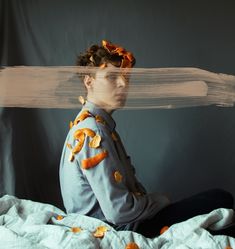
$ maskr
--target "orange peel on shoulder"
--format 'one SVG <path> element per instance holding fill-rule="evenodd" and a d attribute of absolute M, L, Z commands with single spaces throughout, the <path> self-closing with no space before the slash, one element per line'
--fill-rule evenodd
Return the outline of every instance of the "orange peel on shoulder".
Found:
<path fill-rule="evenodd" d="M 96 148 L 100 147 L 101 140 L 101 136 L 97 134 L 93 137 L 93 138 L 89 143 L 89 147 L 92 148 Z"/>
<path fill-rule="evenodd" d="M 82 160 L 81 165 L 83 169 L 88 169 L 92 168 L 96 166 L 103 160 L 108 156 L 108 151 L 105 150 L 101 152 L 92 157 L 85 159 Z"/>
<path fill-rule="evenodd" d="M 104 118 L 99 115 L 96 115 L 95 118 L 96 122 L 100 123 L 104 125 L 106 124 L 105 120 L 103 119 Z"/>

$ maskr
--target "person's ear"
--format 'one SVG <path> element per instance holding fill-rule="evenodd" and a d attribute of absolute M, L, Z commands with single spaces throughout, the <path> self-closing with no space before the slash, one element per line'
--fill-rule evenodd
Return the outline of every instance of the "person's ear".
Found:
<path fill-rule="evenodd" d="M 84 84 L 87 89 L 90 89 L 92 87 L 93 77 L 89 76 L 90 75 L 85 75 L 84 80 Z"/>

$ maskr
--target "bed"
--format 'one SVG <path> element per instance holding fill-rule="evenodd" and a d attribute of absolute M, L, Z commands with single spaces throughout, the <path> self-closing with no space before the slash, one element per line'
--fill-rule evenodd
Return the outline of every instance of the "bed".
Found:
<path fill-rule="evenodd" d="M 70 249 L 74 248 L 85 249 L 107 248 L 112 249 L 138 249 L 159 248 L 163 249 L 168 248 L 198 248 L 202 249 L 207 248 L 220 249 L 231 248 L 235 248 L 235 238 L 221 235 L 213 236 L 205 229 L 209 227 L 215 230 L 223 227 L 232 222 L 234 215 L 234 211 L 230 209 L 217 209 L 207 214 L 194 217 L 186 221 L 176 224 L 172 226 L 159 236 L 153 239 L 146 238 L 143 236 L 134 232 L 126 231 L 116 231 L 109 225 L 97 219 L 82 215 L 76 214 L 67 214 L 58 208 L 52 205 L 28 200 L 20 199 L 10 195 L 5 195 L 0 198 L 0 248 L 44 249 L 49 248 L 58 249 L 63 248 Z"/>

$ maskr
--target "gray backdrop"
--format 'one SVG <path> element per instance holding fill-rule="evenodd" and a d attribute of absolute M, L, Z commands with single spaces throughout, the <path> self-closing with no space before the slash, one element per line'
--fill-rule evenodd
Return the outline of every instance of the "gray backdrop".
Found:
<path fill-rule="evenodd" d="M 133 52 L 137 60 L 136 67 L 197 67 L 215 72 L 235 74 L 235 2 L 231 0 L 221 1 L 185 1 L 181 0 L 147 1 L 128 0 L 110 1 L 78 1 L 0 0 L 0 65 L 39 65 L 43 66 L 60 65 L 74 65 L 77 55 L 91 45 L 105 39 L 121 45 Z M 235 164 L 235 108 L 222 108 L 211 106 L 166 110 L 117 111 L 114 115 L 118 130 L 137 170 L 137 174 L 149 191 L 169 192 L 173 200 L 185 197 L 209 188 L 221 187 L 235 194 L 234 168 Z M 62 208 L 58 177 L 58 170 L 61 150 L 68 130 L 68 124 L 75 116 L 79 110 L 69 110 L 17 108 L 0 108 L 0 194 L 12 194 L 18 197 L 50 203 Z"/>

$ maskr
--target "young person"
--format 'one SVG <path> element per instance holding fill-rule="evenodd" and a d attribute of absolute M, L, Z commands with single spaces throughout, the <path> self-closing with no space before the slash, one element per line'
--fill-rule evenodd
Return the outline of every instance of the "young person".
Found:
<path fill-rule="evenodd" d="M 187 219 L 199 214 L 207 213 L 217 208 L 233 208 L 233 198 L 231 194 L 223 190 L 217 189 L 207 191 L 176 203 L 171 203 L 167 197 L 159 193 L 148 193 L 135 176 L 135 170 L 116 130 L 116 124 L 112 117 L 114 111 L 123 107 L 126 101 L 129 83 L 129 79 L 126 74 L 112 72 L 116 68 L 131 68 L 136 64 L 133 54 L 118 46 L 104 40 L 101 45 L 93 45 L 84 53 L 79 56 L 77 62 L 77 66 L 86 66 L 97 67 L 97 72 L 81 76 L 87 91 L 86 100 L 83 101 L 83 106 L 74 121 L 70 123 L 70 130 L 67 136 L 61 157 L 60 168 L 60 179 L 61 189 L 64 205 L 68 213 L 79 213 L 100 219 L 110 224 L 117 230 L 130 230 L 138 232 L 148 237 L 158 236 L 161 228 Z"/>

